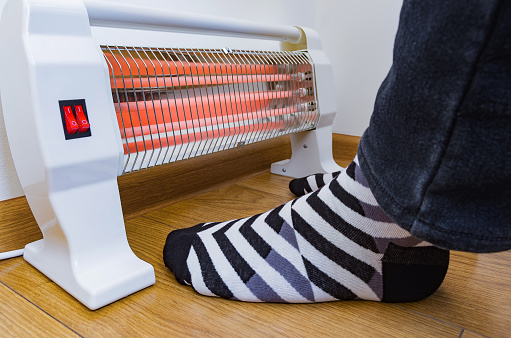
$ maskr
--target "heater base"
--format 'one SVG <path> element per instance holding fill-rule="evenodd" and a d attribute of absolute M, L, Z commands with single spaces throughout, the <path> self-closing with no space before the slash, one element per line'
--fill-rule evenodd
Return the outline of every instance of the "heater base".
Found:
<path fill-rule="evenodd" d="M 68 251 L 56 246 L 45 246 L 44 239 L 26 245 L 24 255 L 25 260 L 35 267 L 91 310 L 97 309 L 149 286 L 155 284 L 155 274 L 152 266 L 136 257 L 130 249 L 120 250 L 109 257 L 103 257 L 98 260 L 92 260 L 85 257 L 78 257 L 72 260 Z"/>

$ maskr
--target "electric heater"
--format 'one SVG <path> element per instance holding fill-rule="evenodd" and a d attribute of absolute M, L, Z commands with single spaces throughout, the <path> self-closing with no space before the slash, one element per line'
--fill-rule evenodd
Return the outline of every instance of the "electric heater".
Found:
<path fill-rule="evenodd" d="M 65 0 L 10 0 L 5 6 L 0 25 L 0 85 L 4 117 L 11 152 L 22 187 L 44 239 L 26 245 L 24 256 L 26 260 L 92 310 L 98 308 L 153 284 L 156 278 L 152 266 L 136 257 L 127 243 L 116 177 L 120 175 L 284 135 L 291 134 L 292 159 L 272 164 L 271 172 L 292 177 L 338 170 L 331 153 L 331 125 L 335 115 L 335 99 L 331 67 L 321 47 L 317 34 L 311 29 L 257 23 L 95 1 Z M 213 49 L 200 48 L 100 45 L 92 37 L 91 26 L 215 35 L 280 41 L 281 51 L 239 50 L 223 46 Z"/>

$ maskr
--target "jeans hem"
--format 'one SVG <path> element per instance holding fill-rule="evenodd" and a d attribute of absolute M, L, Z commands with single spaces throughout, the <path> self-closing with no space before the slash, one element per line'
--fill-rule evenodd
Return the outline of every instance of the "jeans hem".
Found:
<path fill-rule="evenodd" d="M 450 229 L 446 229 L 436 223 L 430 222 L 420 218 L 420 207 L 414 208 L 404 207 L 396 201 L 375 175 L 371 165 L 364 154 L 363 146 L 363 142 L 360 142 L 358 150 L 358 157 L 361 168 L 372 192 L 376 200 L 384 212 L 398 225 L 420 239 L 428 242 L 443 249 L 479 253 L 499 252 L 511 249 L 511 238 L 507 237 L 489 237 L 481 236 L 470 233 L 461 232 Z"/>

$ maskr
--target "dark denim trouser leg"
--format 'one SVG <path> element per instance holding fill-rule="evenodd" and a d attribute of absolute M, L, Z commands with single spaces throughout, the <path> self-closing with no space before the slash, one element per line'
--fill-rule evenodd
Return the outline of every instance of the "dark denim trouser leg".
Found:
<path fill-rule="evenodd" d="M 477 252 L 490 252 L 511 249 L 511 1 L 482 0 L 448 1 L 404 0 L 395 44 L 393 65 L 378 93 L 370 125 L 361 139 L 358 153 L 361 167 L 377 200 L 385 211 L 401 226 L 420 238 L 447 249 Z"/>

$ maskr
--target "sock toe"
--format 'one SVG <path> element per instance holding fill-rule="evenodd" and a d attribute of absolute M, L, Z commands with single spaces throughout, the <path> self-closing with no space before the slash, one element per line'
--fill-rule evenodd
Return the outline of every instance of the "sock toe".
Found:
<path fill-rule="evenodd" d="M 341 171 L 331 173 L 323 174 L 324 173 L 319 173 L 304 177 L 291 180 L 289 184 L 289 189 L 294 195 L 299 197 L 311 192 L 317 190 L 330 183 L 334 179 L 335 179 L 340 175 Z"/>
<path fill-rule="evenodd" d="M 289 190 L 296 196 L 302 196 L 306 194 L 305 188 L 304 184 L 305 178 L 296 178 L 298 179 L 294 179 L 289 182 Z"/>
<path fill-rule="evenodd" d="M 187 259 L 197 233 L 202 228 L 203 224 L 199 224 L 190 228 L 171 231 L 167 237 L 163 252 L 163 257 L 165 264 L 174 274 L 178 282 L 185 285 L 191 285 L 191 277 L 186 262 Z"/>

